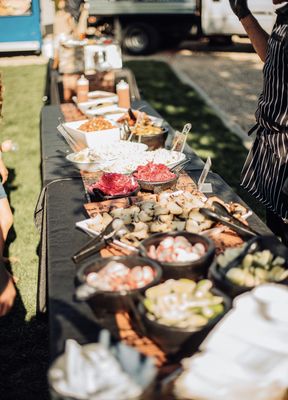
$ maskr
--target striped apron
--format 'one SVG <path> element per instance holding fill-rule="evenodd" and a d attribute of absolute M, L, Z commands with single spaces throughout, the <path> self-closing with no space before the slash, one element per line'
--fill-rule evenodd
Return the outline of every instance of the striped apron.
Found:
<path fill-rule="evenodd" d="M 257 124 L 252 128 L 248 134 L 256 130 L 256 138 L 245 162 L 241 175 L 241 185 L 247 190 L 265 206 L 283 219 L 288 219 L 288 196 L 282 190 L 286 179 L 287 186 L 288 176 L 288 7 L 286 6 L 279 10 L 279 14 L 271 35 L 268 42 L 268 47 L 267 54 L 263 71 L 264 79 L 263 91 L 259 99 L 256 117 Z"/>

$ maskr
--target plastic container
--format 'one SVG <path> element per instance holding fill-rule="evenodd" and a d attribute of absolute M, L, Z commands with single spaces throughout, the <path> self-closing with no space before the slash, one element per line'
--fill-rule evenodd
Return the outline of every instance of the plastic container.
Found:
<path fill-rule="evenodd" d="M 63 126 L 69 133 L 80 148 L 83 149 L 87 147 L 92 148 L 100 146 L 104 144 L 113 143 L 120 141 L 120 129 L 114 121 L 110 121 L 113 126 L 111 129 L 101 130 L 89 132 L 83 131 L 78 128 L 89 120 L 85 120 L 75 121 L 64 123 Z"/>
<path fill-rule="evenodd" d="M 77 99 L 78 103 L 85 102 L 89 101 L 88 100 L 89 84 L 88 78 L 87 80 L 84 75 L 80 75 L 82 76 L 77 80 Z"/>
<path fill-rule="evenodd" d="M 123 80 L 121 80 L 116 86 L 116 90 L 118 97 L 118 106 L 121 108 L 130 108 L 131 105 L 130 100 L 130 92 L 128 83 Z"/>

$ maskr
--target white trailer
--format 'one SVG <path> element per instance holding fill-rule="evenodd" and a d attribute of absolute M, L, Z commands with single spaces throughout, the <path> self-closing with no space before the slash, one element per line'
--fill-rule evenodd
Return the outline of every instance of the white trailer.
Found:
<path fill-rule="evenodd" d="M 245 32 L 242 25 L 232 11 L 229 4 L 229 0 L 202 0 L 201 9 L 201 28 L 204 36 L 214 36 L 219 35 L 228 36 L 228 37 L 233 35 L 246 36 Z M 254 15 L 258 20 L 263 28 L 268 32 L 271 32 L 275 19 L 275 11 L 271 0 L 250 0 L 249 6 Z"/>
<path fill-rule="evenodd" d="M 229 39 L 234 35 L 244 36 L 245 32 L 230 7 L 229 0 L 127 0 L 89 0 L 90 7 L 89 14 L 97 17 L 98 22 L 104 21 L 114 26 L 115 33 L 124 50 L 134 54 L 146 54 L 155 51 L 162 43 L 176 43 L 188 36 L 189 32 L 193 32 L 196 37 L 220 37 Z M 275 20 L 274 8 L 271 0 L 250 0 L 250 8 L 263 27 L 270 33 Z"/>

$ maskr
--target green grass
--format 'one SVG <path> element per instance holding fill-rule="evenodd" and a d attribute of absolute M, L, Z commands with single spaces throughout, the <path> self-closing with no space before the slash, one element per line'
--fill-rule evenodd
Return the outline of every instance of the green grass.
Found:
<path fill-rule="evenodd" d="M 8 252 L 9 256 L 16 260 L 11 267 L 13 274 L 19 278 L 17 285 L 18 292 L 16 304 L 9 316 L 0 319 L 0 396 L 1 400 L 33 400 L 46 398 L 46 376 L 48 344 L 47 333 L 47 323 L 35 317 L 38 264 L 37 248 L 39 241 L 39 234 L 33 224 L 33 212 L 41 186 L 40 182 L 39 119 L 44 89 L 46 66 L 22 66 L 18 67 L 1 68 L 5 88 L 3 112 L 3 120 L 0 124 L 1 130 L 0 140 L 10 138 L 20 146 L 18 152 L 8 153 L 4 156 L 5 163 L 9 170 L 9 179 L 6 189 L 14 215 L 14 231 L 11 232 Z"/>
<path fill-rule="evenodd" d="M 193 126 L 188 139 L 188 143 L 199 157 L 205 160 L 209 155 L 212 159 L 212 167 L 213 171 L 221 175 L 224 179 L 262 219 L 264 215 L 263 207 L 257 202 L 245 191 L 239 186 L 241 170 L 247 155 L 247 150 L 240 139 L 226 128 L 220 120 L 191 87 L 180 82 L 168 65 L 162 62 L 152 61 L 129 61 L 124 64 L 134 72 L 138 86 L 144 99 L 148 101 L 161 115 L 165 119 L 176 129 L 181 130 L 186 123 L 191 122 Z"/>

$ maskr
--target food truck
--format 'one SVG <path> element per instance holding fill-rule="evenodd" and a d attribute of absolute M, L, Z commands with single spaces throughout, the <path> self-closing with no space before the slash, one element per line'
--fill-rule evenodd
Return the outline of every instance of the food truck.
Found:
<path fill-rule="evenodd" d="M 124 49 L 133 54 L 142 54 L 154 52 L 162 43 L 174 44 L 182 40 L 191 32 L 198 38 L 205 36 L 214 39 L 220 37 L 230 42 L 233 34 L 244 36 L 245 32 L 230 7 L 229 0 L 148 0 L 89 0 L 91 16 L 96 16 L 98 23 L 103 22 L 114 25 L 114 31 Z M 264 28 L 269 32 L 272 28 L 275 18 L 274 8 L 271 0 L 253 0 L 249 5 L 251 10 Z"/>
<path fill-rule="evenodd" d="M 39 0 L 0 0 L 0 52 L 27 51 L 31 51 L 40 52 L 41 50 L 42 37 L 41 33 L 40 10 Z"/>

